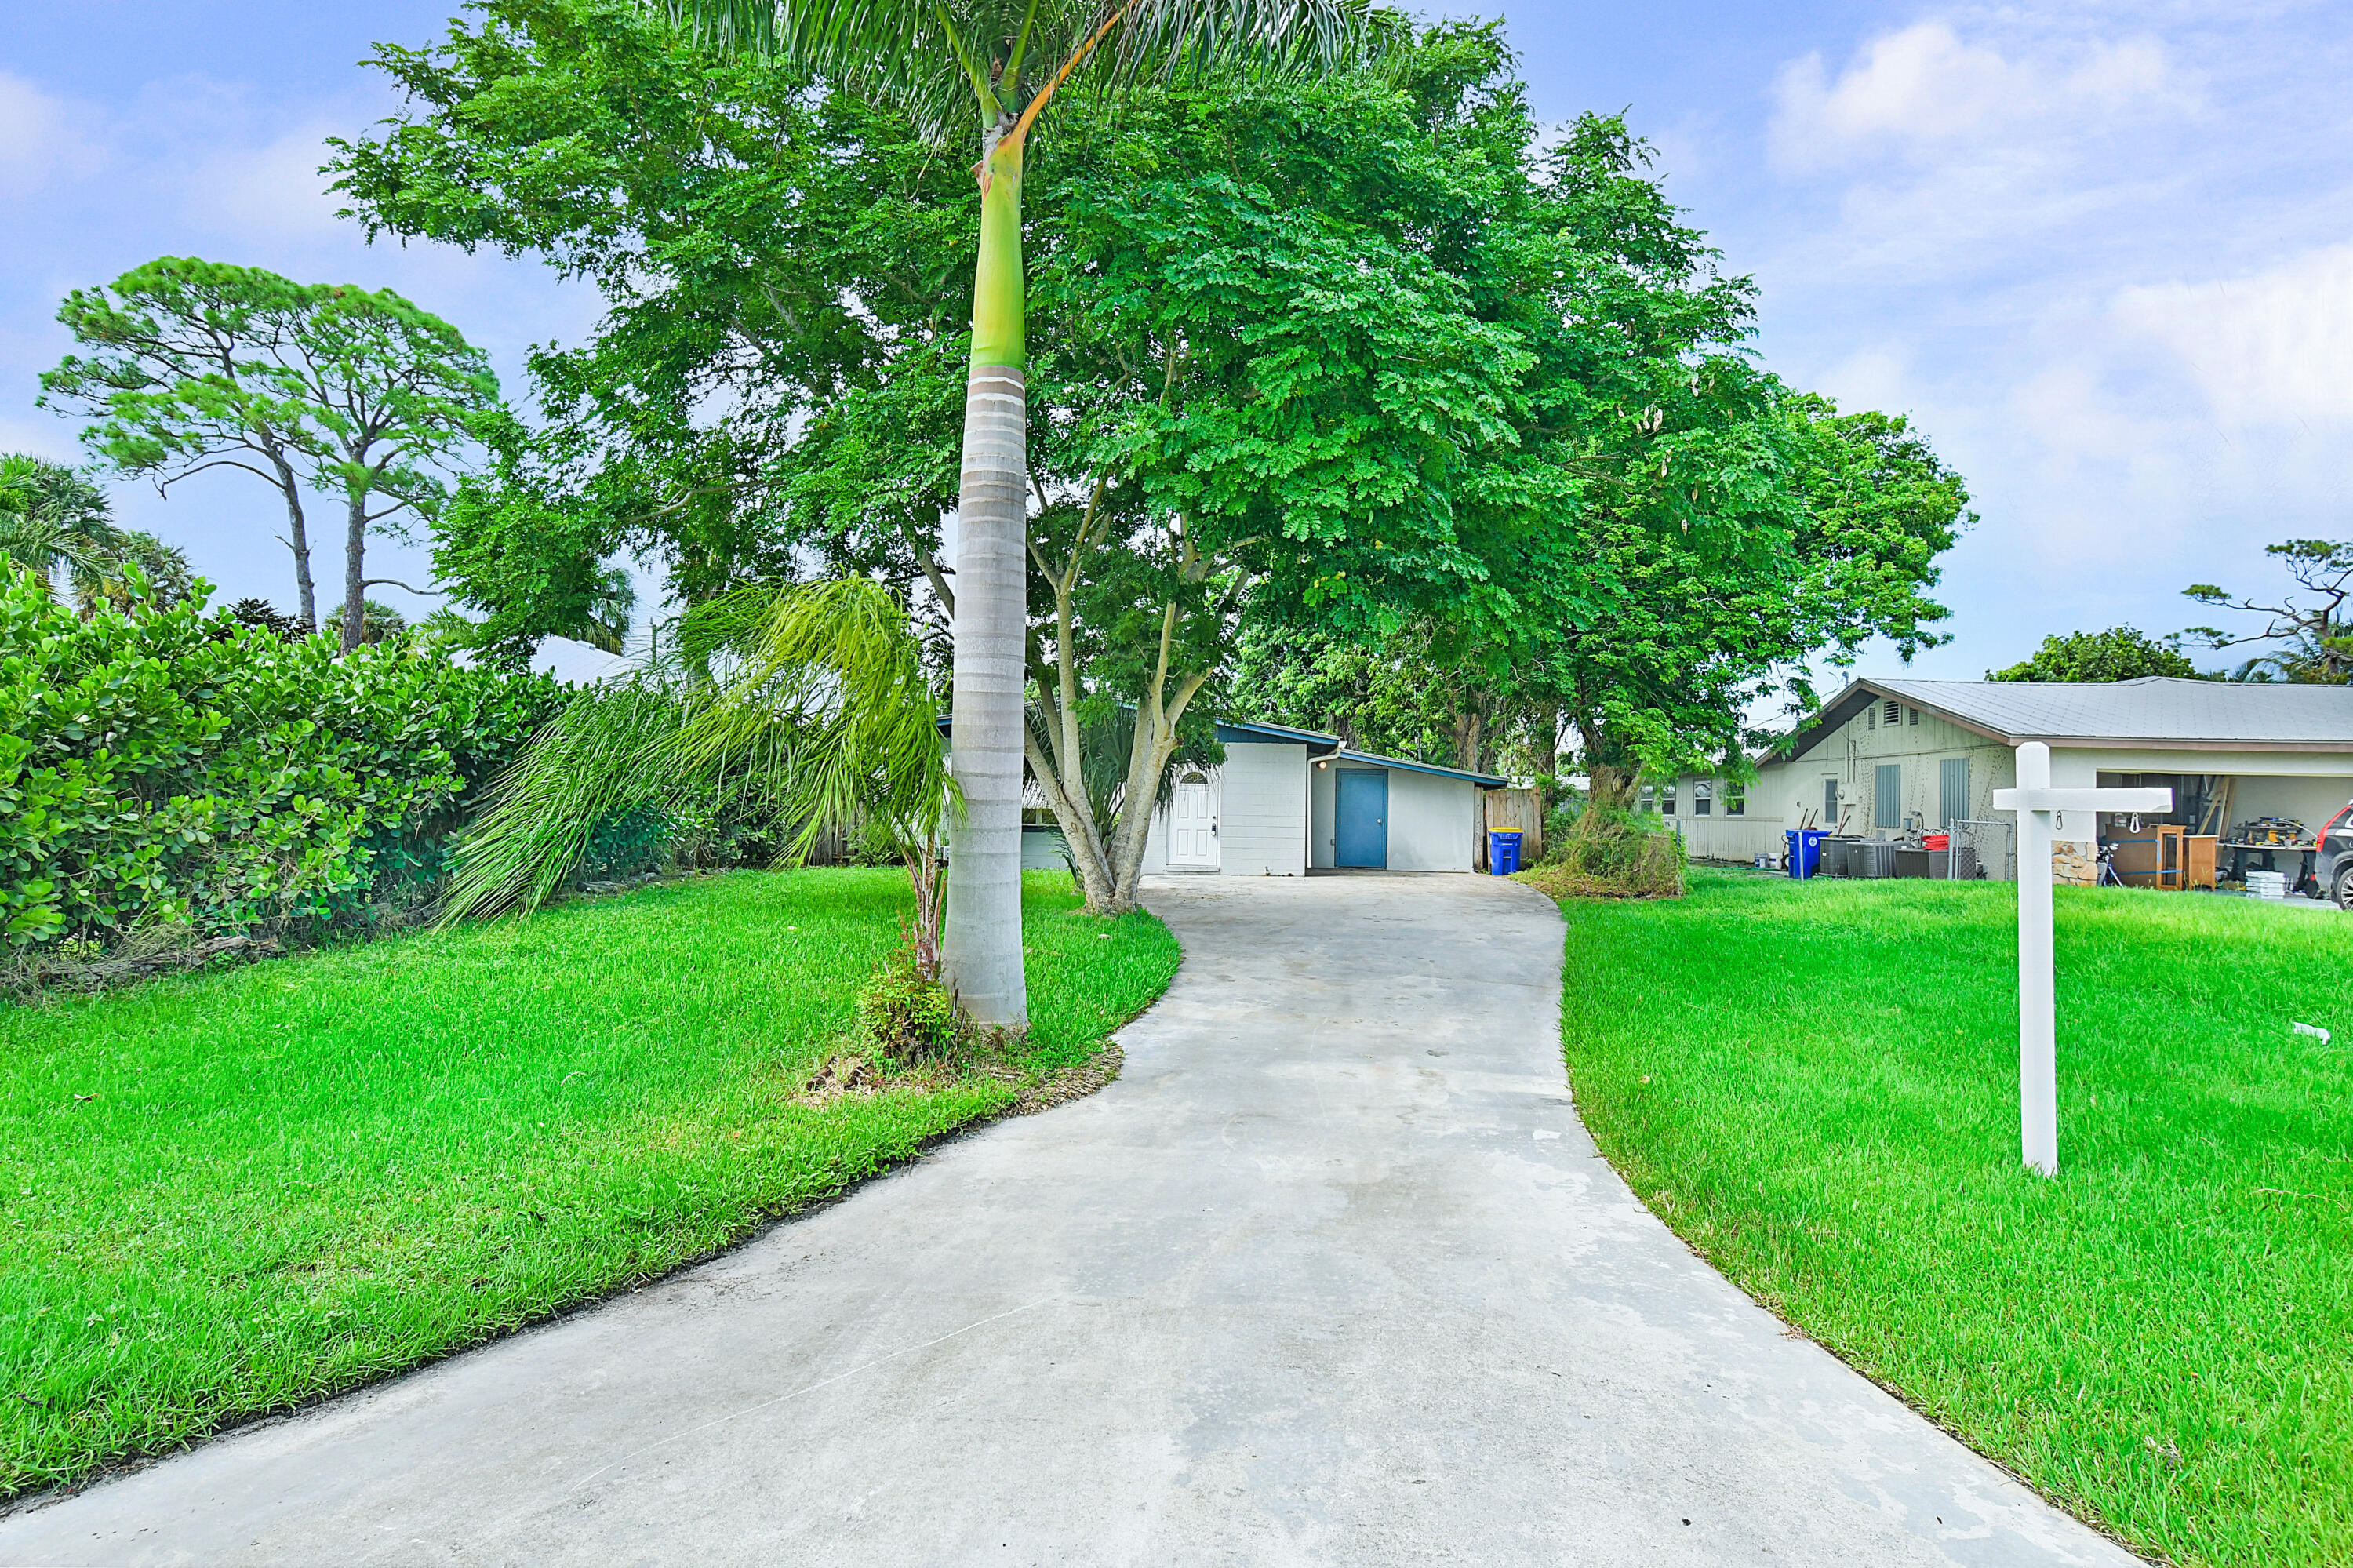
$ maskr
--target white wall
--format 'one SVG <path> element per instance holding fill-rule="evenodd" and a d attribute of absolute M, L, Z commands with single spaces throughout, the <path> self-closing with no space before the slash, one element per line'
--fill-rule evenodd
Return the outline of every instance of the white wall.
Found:
<path fill-rule="evenodd" d="M 1312 796 L 1313 864 L 1318 869 L 1332 869 L 1335 857 L 1337 773 L 1345 767 L 1385 771 L 1388 776 L 1387 870 L 1469 872 L 1474 869 L 1473 852 L 1478 826 L 1477 788 L 1468 781 L 1410 770 L 1335 761 L 1327 767 L 1308 768 Z"/>
<path fill-rule="evenodd" d="M 1707 779 L 1688 776 L 1677 780 L 1675 798 L 1678 813 L 1670 821 L 1683 839 L 1687 852 L 1695 859 L 1750 862 L 1759 853 L 1781 853 L 1785 824 L 1778 816 L 1778 792 L 1761 779 L 1746 787 L 1739 815 L 1728 814 L 1727 808 L 1732 802 L 1731 787 L 1721 778 Z M 1708 815 L 1696 814 L 1694 786 L 1704 781 L 1713 786 Z"/>
<path fill-rule="evenodd" d="M 2010 817 L 1991 808 L 1991 792 L 2014 785 L 2016 766 L 2013 749 L 1924 713 L 1915 726 L 1907 713 L 1897 727 L 1872 726 L 1862 715 L 1841 726 L 1801 759 L 1767 766 L 1747 803 L 1750 813 L 1778 812 L 1788 820 L 1775 822 L 1774 842 L 1756 848 L 1779 850 L 1778 830 L 1793 825 L 1802 810 L 1820 811 L 1824 777 L 1840 778 L 1848 832 L 1881 837 L 1901 824 L 1875 822 L 1875 768 L 1892 762 L 1902 767 L 1902 811 L 1936 820 L 1942 759 L 1965 755 L 1970 759 L 1971 819 L 2008 822 Z M 2236 781 L 2224 827 L 2265 814 L 2290 817 L 2314 830 L 2353 798 L 2353 754 L 2288 751 L 2247 752 L 2154 747 L 2055 747 L 2052 754 L 2052 784 L 2063 788 L 2090 788 L 2118 774 L 2231 777 Z M 2090 813 L 2067 813 L 2056 837 L 2087 844 L 2096 842 L 2098 821 Z M 1694 854 L 1707 854 L 1692 828 L 1700 819 L 1679 819 Z"/>
<path fill-rule="evenodd" d="M 1211 771 L 1216 792 L 1219 874 L 1303 876 L 1306 868 L 1307 747 L 1303 744 L 1228 742 L 1225 765 Z M 1147 874 L 1166 872 L 1166 810 L 1155 809 L 1150 824 L 1143 869 Z"/>
<path fill-rule="evenodd" d="M 1220 869 L 1225 874 L 1299 876 L 1306 872 L 1307 749 L 1303 744 L 1228 743 L 1219 806 Z"/>
<path fill-rule="evenodd" d="M 1391 871 L 1469 872 L 1472 871 L 1477 789 L 1468 780 L 1395 768 L 1388 770 L 1388 846 L 1387 866 Z"/>

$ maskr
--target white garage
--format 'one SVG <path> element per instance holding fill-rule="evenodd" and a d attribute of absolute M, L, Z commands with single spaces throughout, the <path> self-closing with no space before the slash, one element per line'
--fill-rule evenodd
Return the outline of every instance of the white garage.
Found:
<path fill-rule="evenodd" d="M 1504 778 L 1353 751 L 1335 736 L 1271 725 L 1235 722 L 1216 726 L 1227 760 L 1220 766 L 1185 768 L 1174 782 L 1168 805 L 1155 812 L 1145 857 L 1145 873 L 1302 876 L 1311 870 L 1361 869 L 1469 873 L 1474 869 L 1480 789 L 1508 787 Z"/>

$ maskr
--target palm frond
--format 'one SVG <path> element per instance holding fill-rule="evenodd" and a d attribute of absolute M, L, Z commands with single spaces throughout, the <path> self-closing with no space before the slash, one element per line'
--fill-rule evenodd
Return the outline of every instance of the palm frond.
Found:
<path fill-rule="evenodd" d="M 674 24 L 716 50 L 776 57 L 848 91 L 902 109 L 925 138 L 942 145 L 977 130 L 984 92 L 1006 113 L 1021 113 L 1034 94 L 1071 75 L 1094 78 L 1093 90 L 1113 91 L 1138 81 L 1189 79 L 1239 69 L 1278 75 L 1331 68 L 1357 54 L 1368 35 L 1364 0 L 659 0 Z M 999 69 L 1018 50 L 1019 80 L 999 81 Z"/>
<path fill-rule="evenodd" d="M 1366 37 L 1367 7 L 1358 0 L 1131 0 L 1114 39 L 1105 75 L 1113 87 L 1144 79 L 1184 80 L 1240 69 L 1269 76 L 1302 74 L 1335 68 L 1356 55 Z"/>
<path fill-rule="evenodd" d="M 699 606 L 681 629 L 681 649 L 718 662 L 713 686 L 691 713 L 682 729 L 679 758 L 688 769 L 736 774 L 800 825 L 791 853 L 803 855 L 819 832 L 861 815 L 881 821 L 901 847 L 936 839 L 955 798 L 937 730 L 938 710 L 904 607 L 886 588 L 868 578 L 848 578 L 799 587 L 744 588 Z"/>
<path fill-rule="evenodd" d="M 712 800 L 757 800 L 796 828 L 786 853 L 801 859 L 823 832 L 860 820 L 880 821 L 911 860 L 936 844 L 958 795 L 944 766 L 934 703 L 905 609 L 878 582 L 852 580 L 748 588 L 697 607 L 681 626 L 676 660 L 578 694 L 497 784 L 489 807 L 459 841 L 441 921 L 533 911 L 560 890 L 587 854 L 597 826 L 636 808 Z"/>
<path fill-rule="evenodd" d="M 627 810 L 659 800 L 680 783 L 660 769 L 661 759 L 676 740 L 687 707 L 673 681 L 659 672 L 584 690 L 575 696 L 496 784 L 489 806 L 460 838 L 453 853 L 454 869 L 439 914 L 439 924 L 510 913 L 530 913 L 557 893 L 586 856 L 597 826 Z"/>

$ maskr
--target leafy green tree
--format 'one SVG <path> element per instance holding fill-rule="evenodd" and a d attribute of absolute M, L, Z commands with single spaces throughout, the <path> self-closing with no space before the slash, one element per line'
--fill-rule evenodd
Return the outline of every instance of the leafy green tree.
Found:
<path fill-rule="evenodd" d="M 435 470 L 449 467 L 478 423 L 498 408 L 498 389 L 486 358 L 452 327 L 392 292 L 334 285 L 301 285 L 262 270 L 164 257 L 100 287 L 70 292 L 58 315 L 92 355 L 69 355 L 42 377 L 42 405 L 93 419 L 82 438 L 95 455 L 120 473 L 153 478 L 160 491 L 212 468 L 237 468 L 268 481 L 285 501 L 303 623 L 318 625 L 304 488 L 336 493 L 343 501 L 344 574 L 339 640 L 346 652 L 363 641 L 367 588 L 397 581 L 364 576 L 365 543 L 371 530 L 402 535 L 406 515 L 432 516 L 445 497 Z"/>
<path fill-rule="evenodd" d="M 1741 348 L 1754 314 L 1751 285 L 1716 272 L 1715 255 L 1644 172 L 1648 153 L 1615 117 L 1586 116 L 1535 165 L 1536 179 L 1500 177 L 1469 232 L 1482 241 L 1460 265 L 1484 286 L 1480 304 L 1525 347 L 1531 362 L 1517 378 L 1513 442 L 1482 448 L 1455 524 L 1486 577 L 1444 601 L 1418 642 L 1401 645 L 1386 634 L 1363 643 L 1373 661 L 1352 702 L 1372 702 L 1383 683 L 1445 695 L 1453 721 L 1416 720 L 1428 743 L 1467 756 L 1472 729 L 1514 749 L 1531 773 L 1556 773 L 1559 736 L 1573 734 L 1583 768 L 1613 798 L 1642 769 L 1738 762 L 1746 710 L 1777 689 L 1806 701 L 1805 660 L 1849 658 L 1870 637 L 1889 636 L 1905 654 L 1936 641 L 1935 559 L 1968 522 L 1966 490 L 1900 418 L 1843 413 L 1757 370 Z M 1319 618 L 1271 595 L 1252 611 L 1282 642 L 1313 649 Z"/>
<path fill-rule="evenodd" d="M 2032 657 L 1998 671 L 1987 671 L 1989 681 L 2070 683 L 2125 681 L 2149 676 L 2196 678 L 2199 673 L 2191 661 L 2168 642 L 2153 640 L 2132 627 L 2121 626 L 2103 631 L 2048 635 Z"/>
<path fill-rule="evenodd" d="M 1026 313 L 1042 323 L 1027 376 L 1036 603 L 1027 659 L 1039 705 L 1028 747 L 1104 909 L 1132 899 L 1145 821 L 1137 811 L 1122 843 L 1099 832 L 1072 735 L 1125 735 L 1144 802 L 1224 657 L 1240 599 L 1254 590 L 1314 596 L 1363 622 L 1409 599 L 1458 599 L 1479 568 L 1449 531 L 1472 445 L 1502 438 L 1514 344 L 1482 326 L 1425 233 L 1451 233 L 1461 205 L 1517 163 L 1519 140 L 1458 159 L 1501 46 L 1468 34 L 1413 52 L 1413 64 L 1273 92 L 1228 86 L 1080 102 L 1059 133 L 1062 174 L 1028 204 L 1037 252 Z M 940 257 L 976 213 L 976 198 L 904 125 L 838 94 L 811 108 L 791 73 L 734 62 L 708 72 L 659 33 L 588 3 L 459 28 L 431 55 L 385 54 L 420 110 L 381 139 L 344 152 L 345 189 L 386 228 L 532 250 L 597 278 L 616 309 L 592 345 L 535 361 L 554 428 L 596 427 L 593 453 L 543 439 L 513 514 L 571 559 L 576 585 L 600 549 L 652 546 L 681 599 L 814 566 L 921 586 L 915 602 L 955 606 L 964 585 L 940 560 L 941 517 L 958 507 L 970 345 Z M 1217 153 L 1203 167 L 1170 160 L 1164 148 L 1188 141 Z M 723 401 L 725 421 L 688 417 Z"/>
<path fill-rule="evenodd" d="M 1933 561 L 1965 516 L 1966 493 L 1898 420 L 1838 414 L 1757 372 L 1742 353 L 1751 302 L 1641 171 L 1641 149 L 1617 120 L 1590 119 L 1544 152 L 1493 28 L 1390 37 L 1378 69 L 1263 90 L 1250 81 L 1072 101 L 1059 124 L 1056 178 L 1028 193 L 1027 468 L 1030 480 L 1028 761 L 1070 837 L 1098 907 L 1118 907 L 1165 759 L 1247 693 L 1229 666 L 1239 636 L 1291 648 L 1376 650 L 1431 693 L 1418 750 L 1488 759 L 1501 745 L 1547 774 L 1563 725 L 1628 766 L 1731 746 L 1747 701 L 1809 653 L 1877 634 L 1931 639 Z M 955 605 L 964 584 L 941 560 L 941 518 L 959 504 L 969 315 L 940 259 L 978 213 L 975 193 L 892 117 L 757 61 L 702 66 L 659 29 L 594 0 L 496 7 L 431 52 L 383 51 L 413 106 L 383 137 L 345 150 L 345 188 L 375 224 L 536 253 L 597 281 L 615 308 L 591 344 L 533 360 L 552 418 L 512 472 L 514 534 L 551 540 L 544 603 L 579 602 L 610 550 L 650 548 L 684 599 L 812 570 L 876 575 L 924 607 Z M 1124 758 L 1103 786 L 1106 745 Z"/>
<path fill-rule="evenodd" d="M 2310 596 L 2301 603 L 2291 592 L 2272 604 L 2234 597 L 2215 585 L 2192 585 L 2184 595 L 2202 604 L 2264 617 L 2260 630 L 2234 635 L 2210 626 L 2190 627 L 2180 635 L 2214 649 L 2268 642 L 2282 644 L 2249 658 L 2232 673 L 2232 679 L 2339 684 L 2353 680 L 2353 618 L 2347 614 L 2347 600 L 2353 596 L 2353 543 L 2306 539 L 2266 546 L 2266 554 L 2283 562 L 2293 582 Z"/>
<path fill-rule="evenodd" d="M 1236 707 L 1248 716 L 1337 733 L 1350 747 L 1441 765 L 1484 770 L 1497 763 L 1500 749 L 1515 738 L 1514 720 L 1538 721 L 1535 705 L 1524 702 L 1510 667 L 1498 674 L 1469 660 L 1443 655 L 1444 630 L 1433 619 L 1419 618 L 1378 643 L 1316 630 L 1289 631 L 1248 620 L 1240 627 L 1230 680 Z M 1549 758 L 1529 771 L 1552 772 Z"/>
<path fill-rule="evenodd" d="M 435 570 L 455 601 L 480 617 L 462 631 L 465 644 L 506 664 L 521 664 L 546 636 L 568 637 L 616 654 L 624 651 L 636 602 L 636 589 L 627 570 L 608 559 L 615 546 L 612 522 L 592 506 L 551 501 L 546 487 L 520 477 L 511 445 L 492 480 L 463 480 L 436 525 Z"/>

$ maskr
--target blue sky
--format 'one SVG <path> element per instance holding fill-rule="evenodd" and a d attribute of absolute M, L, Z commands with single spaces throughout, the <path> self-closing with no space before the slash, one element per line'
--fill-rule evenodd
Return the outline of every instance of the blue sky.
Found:
<path fill-rule="evenodd" d="M 1917 661 L 1915 673 L 1964 679 L 2025 655 L 2044 633 L 2129 622 L 2159 633 L 2207 617 L 2178 596 L 2190 581 L 2272 588 L 2262 546 L 2285 536 L 2353 537 L 2353 6 L 2334 3 L 1925 6 L 1857 3 L 1766 5 L 1675 0 L 1632 8 L 1524 1 L 1504 9 L 1540 116 L 1627 108 L 1674 196 L 1762 293 L 1758 352 L 1788 380 L 1857 406 L 1908 413 L 1971 484 L 1983 520 L 1946 562 L 1953 641 Z M 577 340 L 595 320 L 596 299 L 528 262 L 363 242 L 321 190 L 322 139 L 362 128 L 391 107 L 383 84 L 355 64 L 376 38 L 417 45 L 440 31 L 446 4 L 37 5 L 10 0 L 0 46 L 0 447 L 74 458 L 73 428 L 32 406 L 36 376 L 69 346 L 51 317 L 59 295 L 166 252 L 266 266 L 301 279 L 394 286 L 491 349 L 514 394 L 530 343 Z M 118 514 L 181 545 L 227 597 L 293 598 L 267 490 L 224 473 L 164 501 L 141 486 L 116 486 Z M 421 580 L 423 549 L 388 545 L 370 573 Z"/>

